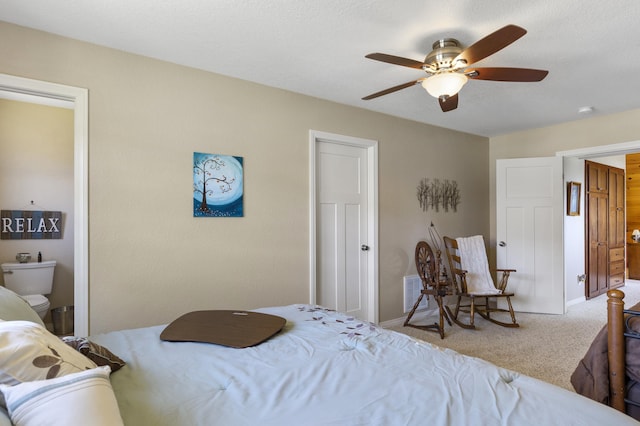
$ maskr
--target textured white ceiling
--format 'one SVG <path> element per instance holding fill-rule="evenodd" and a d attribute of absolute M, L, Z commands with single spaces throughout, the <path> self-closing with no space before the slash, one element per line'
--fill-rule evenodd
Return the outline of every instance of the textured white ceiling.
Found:
<path fill-rule="evenodd" d="M 640 107 L 640 0 L 441 0 L 174 0 L 1 0 L 0 20 L 134 53 L 413 120 L 484 136 L 492 136 L 584 118 L 577 110 L 584 106 L 593 106 L 594 112 L 588 116 L 610 114 Z M 418 85 L 369 101 L 360 100 L 363 96 L 422 77 L 422 71 L 365 59 L 367 53 L 381 52 L 422 61 L 436 39 L 454 37 L 467 46 L 507 24 L 517 24 L 529 32 L 520 40 L 476 64 L 482 66 L 538 68 L 550 70 L 548 77 L 540 83 L 514 83 L 471 81 L 461 90 L 459 109 L 443 114 L 435 100 Z"/>

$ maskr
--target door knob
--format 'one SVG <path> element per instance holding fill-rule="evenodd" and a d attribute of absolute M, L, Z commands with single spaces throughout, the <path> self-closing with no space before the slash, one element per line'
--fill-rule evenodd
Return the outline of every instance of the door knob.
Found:
<path fill-rule="evenodd" d="M 363 251 L 367 251 L 369 250 L 369 246 L 364 244 L 362 245 L 361 246 L 361 250 Z"/>
<path fill-rule="evenodd" d="M 500 241 L 499 244 L 500 247 L 505 247 L 506 245 L 507 244 L 503 241 Z"/>

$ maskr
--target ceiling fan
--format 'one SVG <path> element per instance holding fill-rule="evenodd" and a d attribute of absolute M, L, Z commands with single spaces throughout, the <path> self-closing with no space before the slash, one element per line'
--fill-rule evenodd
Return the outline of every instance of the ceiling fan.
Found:
<path fill-rule="evenodd" d="M 426 89 L 429 94 L 437 98 L 443 112 L 454 110 L 458 105 L 458 93 L 469 79 L 514 82 L 535 82 L 543 80 L 549 72 L 544 70 L 520 68 L 474 67 L 469 66 L 504 48 L 526 34 L 526 30 L 516 25 L 507 25 L 464 49 L 456 39 L 450 38 L 441 39 L 433 43 L 433 49 L 422 62 L 411 59 L 380 53 L 371 53 L 364 57 L 382 62 L 424 70 L 428 76 L 377 92 L 361 99 L 368 100 L 404 89 L 419 83 Z"/>

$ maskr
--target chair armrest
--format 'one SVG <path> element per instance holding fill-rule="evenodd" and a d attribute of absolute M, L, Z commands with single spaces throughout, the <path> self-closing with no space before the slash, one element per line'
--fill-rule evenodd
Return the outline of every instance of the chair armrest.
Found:
<path fill-rule="evenodd" d="M 505 291 L 509 277 L 511 272 L 516 272 L 516 270 L 514 269 L 496 269 L 496 272 L 502 272 L 502 274 L 500 278 L 496 284 L 496 288 L 503 292 Z"/>
<path fill-rule="evenodd" d="M 455 290 L 456 294 L 462 293 L 463 294 L 467 292 L 466 275 L 468 271 L 455 268 L 453 274 L 458 276 L 457 279 L 454 275 L 452 278 L 453 286 Z"/>

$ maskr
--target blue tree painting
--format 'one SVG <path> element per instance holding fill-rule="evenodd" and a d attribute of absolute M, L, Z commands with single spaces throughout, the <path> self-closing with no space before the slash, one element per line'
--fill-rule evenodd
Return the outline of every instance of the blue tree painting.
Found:
<path fill-rule="evenodd" d="M 243 158 L 239 157 L 201 153 L 194 152 L 193 159 L 193 217 L 243 217 Z"/>

